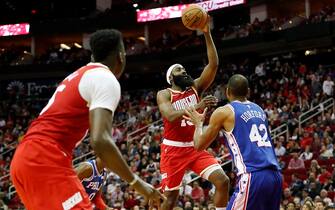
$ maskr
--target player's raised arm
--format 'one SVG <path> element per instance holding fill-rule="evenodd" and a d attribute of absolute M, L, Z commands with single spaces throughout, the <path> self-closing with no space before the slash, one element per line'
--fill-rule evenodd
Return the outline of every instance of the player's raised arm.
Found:
<path fill-rule="evenodd" d="M 233 129 L 233 123 L 234 115 L 230 108 L 225 106 L 216 109 L 211 116 L 209 124 L 205 130 L 203 127 L 203 123 L 205 116 L 205 112 L 201 114 L 197 112 L 194 108 L 186 109 L 186 113 L 195 126 L 194 139 L 194 147 L 198 150 L 203 150 L 207 148 L 214 141 L 217 136 L 220 130 L 223 128 L 230 131 Z"/>
<path fill-rule="evenodd" d="M 211 85 L 215 78 L 219 63 L 219 61 L 217 51 L 211 35 L 210 28 L 210 18 L 208 18 L 207 24 L 205 28 L 203 30 L 205 38 L 207 50 L 208 63 L 205 67 L 199 78 L 195 79 L 195 86 L 200 96 L 210 85 Z"/>

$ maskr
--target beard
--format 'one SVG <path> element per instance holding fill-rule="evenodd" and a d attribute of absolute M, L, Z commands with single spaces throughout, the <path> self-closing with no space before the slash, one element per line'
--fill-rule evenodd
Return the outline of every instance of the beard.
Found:
<path fill-rule="evenodd" d="M 192 77 L 189 75 L 179 75 L 177 76 L 173 75 L 173 80 L 174 84 L 181 88 L 183 90 L 184 90 L 188 87 L 190 87 L 194 85 L 194 81 Z"/>

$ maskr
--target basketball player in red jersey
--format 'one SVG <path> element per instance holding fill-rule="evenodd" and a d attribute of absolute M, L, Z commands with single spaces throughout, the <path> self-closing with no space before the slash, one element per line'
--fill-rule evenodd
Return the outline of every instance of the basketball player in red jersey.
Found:
<path fill-rule="evenodd" d="M 173 87 L 159 91 L 157 95 L 157 102 L 161 113 L 163 117 L 164 127 L 164 139 L 161 146 L 161 163 L 162 189 L 167 199 L 161 206 L 163 210 L 172 210 L 176 202 L 184 174 L 187 169 L 190 169 L 209 181 L 214 184 L 216 190 L 214 200 L 217 210 L 224 210 L 228 201 L 228 196 L 229 180 L 215 158 L 205 151 L 197 151 L 194 147 L 193 140 L 193 136 L 195 128 L 191 122 L 183 118 L 185 114 L 185 109 L 190 106 L 194 106 L 198 109 L 203 109 L 208 106 L 217 104 L 216 98 L 212 96 L 208 96 L 200 101 L 198 94 L 200 95 L 210 86 L 214 79 L 216 74 L 219 62 L 217 52 L 210 33 L 209 21 L 203 31 L 206 42 L 209 63 L 204 69 L 200 77 L 194 80 L 189 76 L 182 65 L 178 64 L 172 65 L 168 70 L 166 76 L 167 81 Z"/>
<path fill-rule="evenodd" d="M 103 161 L 105 166 L 116 173 L 152 203 L 159 202 L 162 196 L 159 192 L 132 173 L 112 139 L 111 135 L 113 114 L 118 104 L 121 92 L 120 85 L 117 80 L 123 72 L 125 64 L 125 51 L 121 33 L 116 30 L 100 30 L 93 34 L 90 40 L 90 44 L 92 52 L 92 58 L 96 63 L 90 63 L 74 72 L 62 81 L 51 98 L 38 117 L 31 124 L 27 132 L 17 148 L 10 167 L 11 178 L 19 196 L 28 210 L 92 210 L 92 206 L 84 189 L 72 166 L 72 152 L 75 146 L 79 144 L 90 129 L 90 143 L 97 156 Z"/>

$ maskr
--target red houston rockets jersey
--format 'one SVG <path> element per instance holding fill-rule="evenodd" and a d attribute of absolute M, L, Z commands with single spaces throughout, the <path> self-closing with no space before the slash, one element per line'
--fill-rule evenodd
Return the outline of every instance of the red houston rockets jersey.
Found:
<path fill-rule="evenodd" d="M 87 134 L 89 127 L 89 110 L 96 108 L 103 108 L 108 109 L 114 112 L 120 99 L 120 86 L 118 81 L 108 67 L 100 63 L 90 63 L 85 66 L 72 73 L 61 82 L 47 104 L 43 109 L 37 119 L 32 122 L 23 140 L 38 139 L 47 141 L 50 140 L 56 142 L 60 145 L 65 152 L 71 155 L 73 149 Z"/>
<path fill-rule="evenodd" d="M 164 126 L 164 138 L 168 140 L 183 142 L 188 142 L 193 141 L 193 136 L 195 128 L 192 122 L 182 118 L 177 119 L 173 122 L 169 122 L 167 119 L 163 118 Z M 171 95 L 171 101 L 172 105 L 175 110 L 182 110 L 190 106 L 195 106 L 200 100 L 198 96 L 197 91 L 192 87 L 189 88 L 182 92 L 173 90 L 169 88 L 167 89 L 170 91 Z"/>

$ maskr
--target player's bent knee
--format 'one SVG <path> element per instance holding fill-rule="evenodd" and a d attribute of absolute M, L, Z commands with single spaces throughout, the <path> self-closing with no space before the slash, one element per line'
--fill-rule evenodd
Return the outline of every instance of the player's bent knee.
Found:
<path fill-rule="evenodd" d="M 224 172 L 222 169 L 218 169 L 214 171 L 210 174 L 210 175 L 208 180 L 212 183 L 214 184 L 217 189 L 220 188 L 225 188 L 229 186 L 229 178 Z"/>

